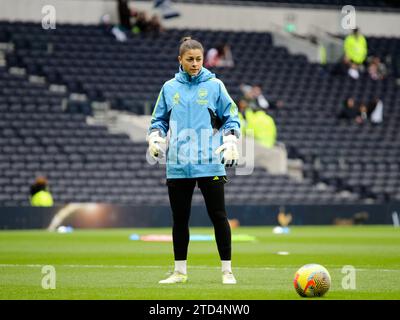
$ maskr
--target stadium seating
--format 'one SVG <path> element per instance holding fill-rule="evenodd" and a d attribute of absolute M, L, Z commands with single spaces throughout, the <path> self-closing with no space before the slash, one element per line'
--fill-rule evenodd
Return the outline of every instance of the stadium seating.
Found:
<path fill-rule="evenodd" d="M 176 54 L 178 41 L 185 33 L 200 39 L 208 49 L 224 40 L 231 43 L 235 64 L 235 68 L 216 70 L 234 99 L 239 99 L 239 83 L 261 83 L 267 96 L 285 100 L 284 109 L 270 111 L 278 125 L 278 139 L 286 144 L 290 157 L 303 159 L 305 180 L 298 182 L 286 176 L 273 176 L 258 167 L 251 176 L 232 176 L 233 172 L 229 172 L 231 182 L 227 186 L 227 199 L 232 203 L 310 203 L 383 202 L 400 198 L 399 152 L 400 142 L 397 126 L 400 116 L 399 110 L 400 98 L 394 79 L 390 76 L 386 80 L 377 82 L 364 77 L 356 82 L 344 76 L 334 76 L 329 73 L 329 68 L 308 62 L 304 56 L 289 54 L 285 48 L 273 46 L 270 34 L 254 32 L 221 32 L 202 30 L 168 30 L 157 38 L 140 35 L 131 36 L 126 43 L 118 43 L 99 26 L 59 25 L 55 31 L 44 31 L 37 24 L 0 22 L 0 39 L 14 43 L 15 51 L 7 54 L 7 67 L 17 66 L 26 68 L 28 73 L 45 76 L 49 83 L 66 84 L 70 93 L 84 93 L 93 101 L 110 101 L 113 108 L 138 113 L 148 112 L 155 101 L 162 83 L 177 71 Z M 43 173 L 49 177 L 56 202 L 61 203 L 72 201 L 101 201 L 119 203 L 168 203 L 164 185 L 164 169 L 159 167 L 155 170 L 146 163 L 145 156 L 146 145 L 131 142 L 127 136 L 109 134 L 105 128 L 88 126 L 83 115 L 79 106 L 71 107 L 66 114 L 60 106 L 66 95 L 51 93 L 45 85 L 32 84 L 26 78 L 10 75 L 5 68 L 0 71 L 1 90 L 0 99 L 0 127 L 2 131 L 0 165 L 2 179 L 0 204 L 27 204 L 29 184 L 37 173 Z M 378 126 L 364 125 L 360 126 L 339 122 L 336 117 L 345 97 L 352 95 L 358 101 L 381 97 L 385 105 L 385 124 Z M 383 58 L 393 55 L 400 49 L 398 38 L 368 38 L 370 52 Z M 200 201 L 201 195 L 197 190 L 193 201 Z"/>
<path fill-rule="evenodd" d="M 1 136 L 0 143 L 1 152 L 0 157 L 0 204 L 8 206 L 29 205 L 29 186 L 37 175 L 46 175 L 49 179 L 56 204 L 72 202 L 107 202 L 121 204 L 136 204 L 167 203 L 168 199 L 165 187 L 164 168 L 159 166 L 155 168 L 150 167 L 145 160 L 146 143 L 134 143 L 125 135 L 109 134 L 105 128 L 100 126 L 90 126 L 86 124 L 84 115 L 62 112 L 60 101 L 61 97 L 46 90 L 44 86 L 32 84 L 23 76 L 10 75 L 5 68 L 0 69 L 0 82 L 2 89 L 2 96 L 0 123 Z M 232 203 L 283 203 L 301 201 L 318 202 L 333 198 L 329 192 L 319 190 L 308 182 L 296 182 L 286 176 L 271 176 L 263 169 L 257 169 L 251 177 L 236 176 L 228 185 L 227 199 Z M 32 101 L 23 101 L 23 97 L 15 95 L 8 87 L 23 88 L 42 97 L 45 91 L 50 105 L 36 103 L 33 94 Z M 202 202 L 202 197 L 197 189 L 193 201 L 197 203 Z"/>
<path fill-rule="evenodd" d="M 400 7 L 399 3 L 395 0 L 352 0 L 351 2 L 344 0 L 199 0 L 185 0 L 185 2 L 191 2 L 209 4 L 226 4 L 230 5 L 234 4 L 252 6 L 260 6 L 260 5 L 285 7 L 305 7 L 309 6 L 313 8 L 323 8 L 342 7 L 350 4 L 356 7 L 371 10 L 391 10 L 396 9 Z"/>

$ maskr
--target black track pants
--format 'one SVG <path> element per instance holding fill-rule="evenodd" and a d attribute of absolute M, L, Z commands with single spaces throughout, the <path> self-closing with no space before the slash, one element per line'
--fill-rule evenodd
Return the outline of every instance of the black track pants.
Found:
<path fill-rule="evenodd" d="M 191 207 L 192 196 L 197 182 L 200 189 L 203 195 L 209 216 L 214 226 L 214 230 L 219 254 L 221 260 L 231 260 L 231 232 L 225 208 L 224 191 L 224 183 L 227 181 L 225 177 L 219 176 L 217 180 L 216 177 L 209 177 L 189 179 L 167 179 L 169 198 L 173 216 L 173 227 L 172 234 L 173 238 L 174 256 L 175 260 L 187 260 L 187 256 L 189 240 L 189 222 Z"/>

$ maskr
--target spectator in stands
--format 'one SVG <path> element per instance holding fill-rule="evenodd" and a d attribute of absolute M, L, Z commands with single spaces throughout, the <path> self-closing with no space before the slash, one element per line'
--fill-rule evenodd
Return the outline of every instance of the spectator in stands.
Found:
<path fill-rule="evenodd" d="M 46 177 L 40 176 L 38 177 L 37 177 L 33 185 L 31 185 L 30 190 L 30 196 L 31 194 L 30 201 L 32 206 L 43 207 L 48 207 L 53 206 L 53 199 L 51 194 L 49 190 L 48 181 Z"/>
<path fill-rule="evenodd" d="M 265 110 L 269 109 L 269 110 L 282 108 L 284 104 L 282 100 L 275 100 L 267 99 L 265 94 L 262 91 L 262 86 L 258 84 L 253 86 L 252 91 L 253 89 L 253 95 L 257 101 L 257 105 L 262 109 Z"/>
<path fill-rule="evenodd" d="M 133 16 L 135 21 L 134 22 L 132 30 L 132 33 L 137 34 L 142 33 L 150 34 L 154 36 L 158 36 L 160 33 L 164 31 L 159 17 L 157 14 L 153 14 L 151 18 L 149 20 L 145 11 L 136 11 L 131 15 Z"/>
<path fill-rule="evenodd" d="M 158 15 L 154 14 L 148 22 L 148 32 L 149 32 L 156 36 L 160 34 L 160 33 L 164 31 L 163 26 L 162 28 L 161 22 Z"/>
<path fill-rule="evenodd" d="M 229 45 L 225 43 L 223 43 L 214 48 L 209 49 L 207 53 L 205 62 L 205 66 L 209 68 L 220 67 L 234 67 L 234 62 L 232 53 Z"/>
<path fill-rule="evenodd" d="M 344 102 L 343 107 L 338 116 L 339 119 L 343 119 L 351 122 L 355 121 L 358 116 L 359 116 L 359 112 L 356 106 L 354 98 L 350 97 L 348 97 Z"/>
<path fill-rule="evenodd" d="M 355 122 L 359 124 L 363 124 L 367 122 L 368 122 L 368 109 L 365 103 L 363 102 L 362 101 L 359 107 L 359 111 L 357 116 L 355 120 L 357 121 Z"/>
<path fill-rule="evenodd" d="M 372 124 L 379 124 L 383 122 L 383 102 L 380 98 L 376 97 L 370 102 L 368 110 L 369 112 L 369 117 Z"/>
<path fill-rule="evenodd" d="M 257 107 L 257 103 L 256 99 L 254 95 L 253 86 L 251 85 L 246 84 L 242 83 L 239 88 L 242 93 L 242 98 L 240 99 L 247 103 L 247 107 L 248 106 L 253 109 Z"/>
<path fill-rule="evenodd" d="M 202 44 L 186 36 L 181 42 L 178 59 L 180 64 L 179 70 L 174 79 L 168 81 L 163 85 L 155 106 L 147 139 L 149 143 L 149 153 L 157 161 L 164 153 L 162 145 L 166 144 L 166 136 L 170 132 L 167 161 L 167 183 L 173 219 L 173 242 L 175 266 L 174 273 L 166 279 L 159 282 L 164 284 L 183 283 L 187 281 L 186 261 L 189 242 L 189 221 L 192 195 L 197 184 L 203 195 L 209 215 L 214 226 L 216 241 L 221 262 L 222 284 L 236 284 L 231 267 L 231 231 L 225 207 L 224 194 L 224 185 L 226 181 L 226 175 L 225 166 L 236 166 L 239 156 L 237 145 L 240 129 L 237 107 L 229 95 L 223 83 L 212 73 L 203 67 L 204 51 Z M 205 146 L 205 141 L 210 141 L 210 143 Z"/>
<path fill-rule="evenodd" d="M 262 87 L 259 83 L 253 86 L 245 84 L 240 84 L 240 90 L 242 91 L 243 95 L 242 99 L 246 100 L 251 109 L 257 109 L 262 108 L 264 111 L 268 109 L 271 110 L 275 109 L 282 108 L 284 104 L 282 100 L 270 100 L 266 98 L 262 91 Z"/>
<path fill-rule="evenodd" d="M 133 26 L 132 31 L 134 34 L 144 33 L 149 31 L 149 22 L 147 17 L 147 13 L 144 11 L 138 11 L 136 14 L 135 21 Z"/>
<path fill-rule="evenodd" d="M 269 115 L 262 109 L 254 109 L 250 108 L 246 100 L 242 99 L 238 102 L 240 125 L 241 123 L 241 131 L 243 135 L 249 135 L 254 136 L 255 140 L 262 145 L 267 148 L 271 148 L 276 144 L 277 130 L 276 125 L 274 119 Z"/>
<path fill-rule="evenodd" d="M 117 41 L 124 42 L 128 39 L 123 29 L 118 26 L 114 26 L 111 22 L 110 15 L 106 14 L 101 17 L 101 25 L 105 31 L 105 32 L 113 35 Z"/>
<path fill-rule="evenodd" d="M 359 79 L 360 75 L 359 68 L 355 63 L 351 63 L 349 68 L 348 69 L 348 74 L 351 78 L 355 80 Z"/>
<path fill-rule="evenodd" d="M 382 80 L 386 77 L 387 71 L 385 64 L 382 63 L 379 57 L 377 57 L 373 56 L 373 57 L 368 58 L 368 73 L 371 79 L 374 80 Z"/>

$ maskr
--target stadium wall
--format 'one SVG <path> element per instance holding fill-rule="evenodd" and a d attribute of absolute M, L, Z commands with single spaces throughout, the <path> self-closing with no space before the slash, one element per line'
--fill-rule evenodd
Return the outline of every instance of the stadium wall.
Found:
<path fill-rule="evenodd" d="M 400 213 L 400 203 L 392 203 L 385 205 L 288 205 L 284 207 L 285 213 L 290 213 L 293 217 L 292 225 L 321 225 L 344 224 L 392 224 L 392 212 Z M 151 227 L 168 227 L 172 225 L 170 210 L 169 206 L 145 206 L 108 206 L 108 211 L 101 213 L 78 213 L 65 219 L 62 224 L 80 228 L 128 228 Z M 23 207 L 2 207 L 0 211 L 0 229 L 44 229 L 48 227 L 54 216 L 62 207 L 43 208 Z M 239 205 L 226 207 L 230 219 L 237 219 L 242 226 L 278 225 L 277 214 L 283 209 L 281 205 Z M 190 222 L 191 226 L 211 226 L 205 206 L 193 206 Z"/>
<path fill-rule="evenodd" d="M 347 33 L 341 27 L 342 14 L 340 7 L 336 10 L 328 9 L 291 8 L 271 7 L 231 6 L 221 5 L 182 3 L 174 3 L 174 7 L 181 12 L 181 17 L 162 21 L 166 27 L 229 30 L 254 31 L 267 31 L 272 32 L 282 28 L 288 22 L 294 23 L 297 28 L 297 32 L 301 34 L 314 33 L 320 31 L 327 31 L 333 33 Z M 75 23 L 94 24 L 98 23 L 102 14 L 109 13 L 114 21 L 117 21 L 116 0 L 0 0 L 0 19 L 5 20 L 40 21 L 44 15 L 42 8 L 47 5 L 53 5 L 56 10 L 56 15 L 58 23 Z M 363 11 L 356 11 L 356 23 L 361 29 L 364 34 L 379 36 L 400 36 L 400 13 L 391 12 Z M 155 12 L 152 6 L 153 1 L 131 1 L 131 6 L 146 11 L 150 14 Z"/>

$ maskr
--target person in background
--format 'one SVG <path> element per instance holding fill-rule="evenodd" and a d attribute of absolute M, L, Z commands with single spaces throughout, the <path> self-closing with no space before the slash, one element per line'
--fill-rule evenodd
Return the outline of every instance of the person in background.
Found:
<path fill-rule="evenodd" d="M 270 100 L 266 98 L 262 91 L 262 88 L 260 84 L 253 85 L 253 86 L 245 84 L 241 84 L 240 89 L 243 94 L 242 99 L 246 100 L 248 104 L 251 109 L 263 109 L 265 112 L 268 108 L 270 110 L 282 108 L 284 104 L 282 100 Z"/>
<path fill-rule="evenodd" d="M 221 44 L 216 47 L 217 48 L 212 48 L 208 50 L 205 61 L 205 65 L 207 68 L 220 67 L 234 67 L 234 62 L 232 53 L 229 45 L 227 44 Z"/>
<path fill-rule="evenodd" d="M 359 28 L 354 28 L 353 33 L 347 36 L 344 41 L 344 57 L 345 61 L 351 64 L 359 65 L 363 64 L 367 57 L 367 53 L 368 51 L 366 38 L 361 34 Z"/>
<path fill-rule="evenodd" d="M 366 123 L 368 120 L 368 109 L 365 103 L 363 102 L 362 102 L 359 107 L 359 113 L 355 120 L 356 120 L 356 123 L 361 124 Z"/>
<path fill-rule="evenodd" d="M 162 27 L 160 19 L 158 15 L 154 14 L 148 22 L 148 32 L 149 32 L 156 36 L 160 34 L 160 33 L 164 31 L 163 27 Z"/>
<path fill-rule="evenodd" d="M 359 68 L 356 63 L 351 63 L 347 73 L 352 79 L 357 80 L 360 78 L 360 73 Z"/>
<path fill-rule="evenodd" d="M 30 190 L 30 201 L 32 206 L 41 207 L 49 207 L 53 206 L 53 198 L 49 190 L 48 181 L 45 176 L 41 176 L 37 177 L 33 185 L 31 185 Z"/>
<path fill-rule="evenodd" d="M 127 36 L 124 31 L 124 28 L 119 27 L 121 26 L 114 25 L 111 23 L 111 19 L 109 14 L 104 14 L 101 18 L 100 22 L 105 32 L 113 35 L 117 41 L 124 42 L 127 40 Z"/>
<path fill-rule="evenodd" d="M 132 28 L 132 33 L 136 34 L 143 33 L 149 31 L 149 22 L 147 17 L 147 13 L 144 11 L 138 11 L 136 14 L 134 24 Z"/>
<path fill-rule="evenodd" d="M 353 97 L 348 97 L 344 102 L 342 109 L 339 114 L 338 117 L 340 119 L 346 120 L 350 122 L 354 122 L 359 114 L 359 110 L 356 107 L 355 101 Z"/>
<path fill-rule="evenodd" d="M 360 75 L 360 71 L 364 70 L 363 64 L 366 60 L 368 51 L 366 38 L 361 34 L 358 28 L 353 29 L 353 33 L 347 36 L 344 41 L 344 63 L 348 68 L 348 74 L 351 78 L 355 80 L 359 79 Z"/>
<path fill-rule="evenodd" d="M 283 107 L 283 101 L 281 100 L 273 100 L 267 99 L 265 95 L 262 91 L 262 86 L 257 84 L 253 86 L 252 91 L 253 89 L 253 95 L 255 98 L 257 102 L 257 106 L 262 109 L 264 110 L 271 109 L 269 110 L 276 109 Z"/>
<path fill-rule="evenodd" d="M 241 132 L 244 136 L 254 136 L 254 139 L 260 144 L 267 148 L 271 148 L 275 146 L 277 135 L 277 130 L 275 122 L 273 118 L 262 109 L 254 109 L 250 108 L 246 100 L 240 99 L 238 103 Z"/>
<path fill-rule="evenodd" d="M 369 63 L 368 68 L 368 73 L 369 75 L 372 80 L 384 80 L 387 74 L 387 69 L 384 63 L 382 63 L 379 57 L 370 57 L 368 60 Z"/>
<path fill-rule="evenodd" d="M 374 124 L 379 124 L 383 122 L 383 102 L 380 98 L 376 97 L 375 97 L 371 103 L 369 105 L 369 111 L 370 115 L 369 115 L 371 123 Z"/>

